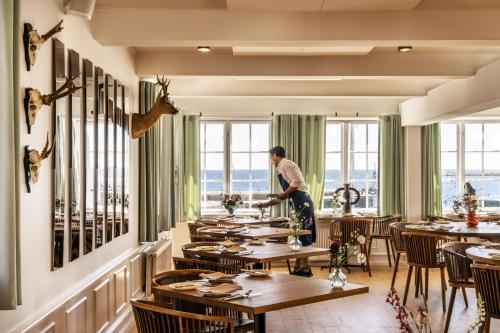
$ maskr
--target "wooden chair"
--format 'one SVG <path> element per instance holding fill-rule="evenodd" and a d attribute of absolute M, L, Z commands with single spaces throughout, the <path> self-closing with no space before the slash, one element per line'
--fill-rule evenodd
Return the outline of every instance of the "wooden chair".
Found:
<path fill-rule="evenodd" d="M 330 222 L 330 239 L 333 245 L 339 246 L 350 245 L 355 245 L 352 241 L 352 235 L 356 232 L 367 240 L 370 240 L 371 230 L 371 219 L 347 218 L 349 219 L 340 219 Z M 360 250 L 366 257 L 366 264 L 360 266 L 367 269 L 370 277 L 371 277 L 371 270 L 368 253 L 368 246 L 366 242 L 360 246 Z M 332 250 L 330 256 L 329 273 L 333 265 L 333 261 L 336 260 L 338 253 Z M 349 265 L 346 263 L 345 267 L 360 267 L 356 265 Z M 333 250 L 334 246 L 331 247 Z"/>
<path fill-rule="evenodd" d="M 138 333 L 156 333 L 160 332 L 169 333 L 193 333 L 197 332 L 210 333 L 235 333 L 235 320 L 227 317 L 211 316 L 196 314 L 174 310 L 170 308 L 164 307 L 157 303 L 143 300 L 130 300 L 132 306 Z"/>
<path fill-rule="evenodd" d="M 222 264 L 215 262 L 196 259 L 186 258 L 173 257 L 174 266 L 176 270 L 189 269 L 196 269 L 209 270 L 213 271 L 222 272 L 226 274 L 238 274 L 241 272 L 241 268 Z"/>
<path fill-rule="evenodd" d="M 216 242 L 221 240 L 217 238 L 207 235 L 201 235 L 197 232 L 199 228 L 209 226 L 202 223 L 196 222 L 192 223 L 187 223 L 189 230 L 191 242 Z"/>
<path fill-rule="evenodd" d="M 476 243 L 448 242 L 443 245 L 442 248 L 447 268 L 449 285 L 452 287 L 447 314 L 444 332 L 448 332 L 451 316 L 453 309 L 456 293 L 458 288 L 461 288 L 466 306 L 468 308 L 468 303 L 465 288 L 474 288 L 474 283 L 472 279 L 472 272 L 470 266 L 473 262 L 466 255 L 466 250 L 471 247 L 477 245 Z"/>
<path fill-rule="evenodd" d="M 402 233 L 406 231 L 405 226 L 410 223 L 400 222 L 394 222 L 389 225 L 390 229 L 391 240 L 393 245 L 393 248 L 396 254 L 394 270 L 392 279 L 391 284 L 391 288 L 393 288 L 395 284 L 396 277 L 398 270 L 400 258 L 402 254 L 406 253 L 406 245 Z"/>
<path fill-rule="evenodd" d="M 395 255 L 394 250 L 392 246 L 390 230 L 390 224 L 395 222 L 399 222 L 401 218 L 399 215 L 387 215 L 389 216 L 378 217 L 373 219 L 372 226 L 372 230 L 369 241 L 368 249 L 368 256 L 371 256 L 372 242 L 376 239 L 385 240 L 387 254 L 389 265 L 389 267 L 392 267 L 391 260 L 391 251 L 395 261 Z"/>
<path fill-rule="evenodd" d="M 244 318 L 244 313 L 235 310 L 205 305 L 193 302 L 185 301 L 171 298 L 167 296 L 158 294 L 153 289 L 154 298 L 156 302 L 163 304 L 170 304 L 177 310 L 210 315 L 224 316 L 236 319 L 236 326 L 239 328 L 245 327 L 248 329 L 245 332 L 252 330 L 253 321 Z M 202 273 L 212 273 L 215 271 L 203 269 L 184 269 L 180 270 L 168 271 L 153 276 L 152 282 L 153 286 L 167 285 L 173 283 L 200 279 L 199 275 Z"/>
<path fill-rule="evenodd" d="M 490 326 L 491 318 L 500 319 L 500 266 L 494 265 L 478 264 L 474 264 L 471 266 L 477 294 L 480 294 L 483 300 L 485 307 L 485 320 L 482 328 L 482 332 L 489 333 L 490 331 Z"/>
<path fill-rule="evenodd" d="M 445 269 L 445 264 L 441 249 L 438 248 L 439 237 L 419 232 L 403 232 L 404 241 L 406 246 L 407 260 L 409 267 L 405 289 L 403 305 L 406 305 L 407 298 L 413 269 L 415 266 L 415 272 L 417 281 L 416 285 L 415 296 L 417 298 L 419 287 L 422 294 L 423 281 L 422 276 L 422 269 L 425 269 L 425 291 L 424 296 L 427 301 L 428 297 L 428 291 L 429 269 L 437 268 L 440 269 L 441 277 L 442 301 L 443 312 L 446 312 L 446 294 Z"/>
<path fill-rule="evenodd" d="M 193 243 L 186 244 L 182 246 L 183 254 L 185 258 L 196 259 L 200 259 L 205 261 L 209 261 L 216 262 L 226 265 L 235 267 L 241 269 L 246 268 L 246 263 L 243 261 L 238 259 L 216 258 L 211 257 L 207 256 L 203 256 L 203 254 L 195 255 L 194 256 L 185 251 L 200 246 L 212 246 L 215 244 L 212 242 L 195 242 Z"/>

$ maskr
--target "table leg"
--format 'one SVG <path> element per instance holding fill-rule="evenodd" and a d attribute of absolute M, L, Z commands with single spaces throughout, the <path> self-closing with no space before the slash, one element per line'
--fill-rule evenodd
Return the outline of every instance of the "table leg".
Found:
<path fill-rule="evenodd" d="M 255 333 L 265 333 L 266 331 L 266 313 L 260 313 L 262 314 L 258 314 L 254 315 L 255 327 Z"/>
<path fill-rule="evenodd" d="M 254 263 L 254 265 L 253 265 L 255 269 L 263 269 L 263 265 L 265 264 L 261 263 Z"/>

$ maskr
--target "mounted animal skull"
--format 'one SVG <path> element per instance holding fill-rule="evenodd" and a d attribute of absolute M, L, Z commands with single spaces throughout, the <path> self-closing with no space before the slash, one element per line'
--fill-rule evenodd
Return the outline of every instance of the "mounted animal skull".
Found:
<path fill-rule="evenodd" d="M 140 137 L 155 124 L 158 119 L 163 115 L 176 115 L 179 111 L 169 97 L 168 89 L 170 81 L 163 77 L 160 79 L 157 75 L 157 81 L 154 86 L 161 86 L 161 88 L 155 102 L 150 111 L 149 111 L 144 114 L 138 114 L 136 113 L 132 114 L 131 131 L 131 136 L 135 139 Z"/>
<path fill-rule="evenodd" d="M 42 161 L 46 159 L 49 156 L 53 149 L 55 140 L 52 140 L 52 143 L 49 148 L 49 137 L 47 133 L 47 138 L 46 143 L 41 153 L 34 149 L 29 149 L 28 145 L 25 148 L 25 153 L 24 162 L 26 182 L 27 188 L 30 193 L 30 179 L 33 184 L 38 182 L 39 175 L 39 171 L 41 166 Z"/>
<path fill-rule="evenodd" d="M 31 24 L 27 23 L 24 24 L 24 32 L 23 39 L 25 50 L 25 59 L 28 72 L 36 62 L 36 53 L 45 42 L 54 35 L 63 29 L 62 25 L 63 21 L 62 19 L 60 22 L 45 34 L 40 35 L 37 30 L 34 30 Z"/>
<path fill-rule="evenodd" d="M 73 93 L 79 89 L 80 89 L 84 86 L 75 86 L 73 82 L 76 78 L 66 78 L 66 82 L 55 92 L 56 93 L 43 95 L 39 90 L 30 88 L 25 88 L 25 97 L 24 102 L 27 126 L 29 134 L 31 131 L 31 126 L 34 125 L 37 115 L 39 111 L 43 105 L 51 106 L 52 102 L 58 99 L 66 96 Z"/>

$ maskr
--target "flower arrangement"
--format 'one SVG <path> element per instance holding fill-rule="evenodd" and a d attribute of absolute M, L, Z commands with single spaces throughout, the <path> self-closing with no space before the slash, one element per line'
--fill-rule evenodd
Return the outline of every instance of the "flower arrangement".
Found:
<path fill-rule="evenodd" d="M 412 333 L 416 332 L 423 333 L 425 332 L 432 333 L 432 330 L 429 321 L 429 317 L 426 302 L 424 298 L 424 307 L 420 306 L 419 305 L 416 315 L 410 311 L 406 307 L 401 304 L 400 298 L 395 288 L 391 288 L 391 289 L 386 298 L 386 303 L 388 303 L 397 311 L 396 319 L 398 319 L 400 323 L 400 332 L 407 333 Z M 411 323 L 409 320 L 411 317 Z"/>
<path fill-rule="evenodd" d="M 300 208 L 296 208 L 292 205 L 289 210 L 290 221 L 289 224 L 290 229 L 292 238 L 292 240 L 289 245 L 294 250 L 299 250 L 302 245 L 301 241 L 298 239 L 301 234 L 302 228 L 303 223 L 307 222 L 303 214 L 303 210 L 310 207 L 309 203 L 305 202 Z"/>
<path fill-rule="evenodd" d="M 333 269 L 332 273 L 329 277 L 330 282 L 333 287 L 343 287 L 346 282 L 346 277 L 344 273 L 342 273 L 342 269 L 351 257 L 357 256 L 357 262 L 362 265 L 366 264 L 367 260 L 366 256 L 363 252 L 359 251 L 359 247 L 363 246 L 366 242 L 366 238 L 362 235 L 360 235 L 358 230 L 355 230 L 350 236 L 350 241 L 345 244 L 332 244 L 331 249 L 332 254 L 336 256 L 335 260 L 332 265 Z M 356 246 L 354 250 L 350 254 L 348 250 L 350 246 Z"/>
<path fill-rule="evenodd" d="M 236 209 L 243 204 L 243 200 L 241 195 L 240 194 L 236 194 L 232 193 L 234 194 L 224 194 L 222 195 L 221 204 L 228 212 L 229 214 L 233 214 L 235 209 Z"/>
<path fill-rule="evenodd" d="M 332 205 L 333 213 L 334 215 L 338 207 L 340 207 L 345 201 L 346 200 L 342 197 L 339 197 L 335 192 L 332 199 Z"/>
<path fill-rule="evenodd" d="M 469 326 L 466 332 L 467 333 L 469 333 L 482 326 L 484 322 L 486 313 L 485 310 L 485 305 L 483 300 L 481 294 L 478 293 L 477 298 L 477 312 L 475 321 L 470 325 Z"/>
<path fill-rule="evenodd" d="M 466 216 L 468 225 L 474 226 L 478 224 L 479 220 L 477 215 L 477 211 L 479 207 L 480 200 L 477 195 L 471 194 L 462 194 L 457 197 L 453 202 L 453 209 L 456 214 L 461 218 Z"/>

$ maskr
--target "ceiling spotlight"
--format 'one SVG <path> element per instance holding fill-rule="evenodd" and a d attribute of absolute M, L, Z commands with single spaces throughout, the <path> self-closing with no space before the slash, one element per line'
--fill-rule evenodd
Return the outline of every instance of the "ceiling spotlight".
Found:
<path fill-rule="evenodd" d="M 398 46 L 397 50 L 399 51 L 397 52 L 403 53 L 408 52 L 412 50 L 412 46 Z"/>
<path fill-rule="evenodd" d="M 203 53 L 207 53 L 211 52 L 211 48 L 208 46 L 201 46 L 197 47 L 197 49 L 198 51 Z"/>

